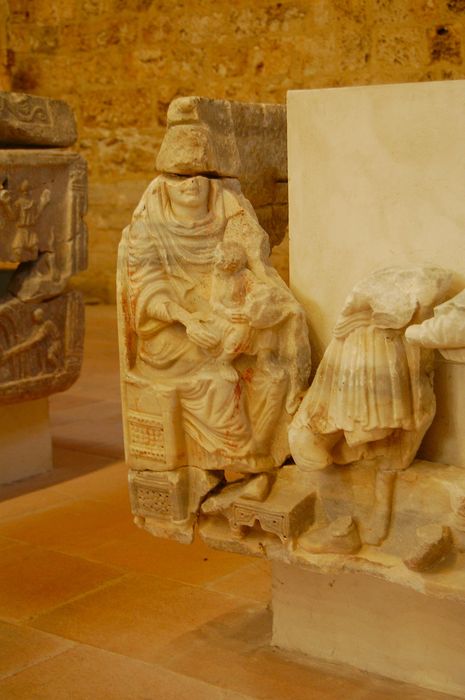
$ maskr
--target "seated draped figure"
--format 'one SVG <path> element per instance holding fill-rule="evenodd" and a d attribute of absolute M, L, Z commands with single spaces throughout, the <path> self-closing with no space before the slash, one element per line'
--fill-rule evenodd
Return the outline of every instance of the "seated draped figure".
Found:
<path fill-rule="evenodd" d="M 269 241 L 249 202 L 243 197 L 237 179 L 162 174 L 150 183 L 134 213 L 132 222 L 124 232 L 120 249 L 119 274 L 123 396 L 127 460 L 132 469 L 164 472 L 187 466 L 208 470 L 230 469 L 242 473 L 261 473 L 280 467 L 289 455 L 287 428 L 308 383 L 310 356 L 307 325 L 303 311 L 269 262 Z"/>
<path fill-rule="evenodd" d="M 362 539 L 364 543 L 378 545 L 386 538 L 389 527 L 393 492 L 397 472 L 410 466 L 435 413 L 435 398 L 433 388 L 433 352 L 409 342 L 406 331 L 411 324 L 419 324 L 432 315 L 434 306 L 445 299 L 451 283 L 452 274 L 440 268 L 424 266 L 387 268 L 373 273 L 356 285 L 347 298 L 315 377 L 290 427 L 289 436 L 292 454 L 299 468 L 310 471 L 324 469 L 334 464 L 344 465 L 362 461 L 374 465 L 377 471 L 373 510 L 370 522 L 364 524 Z M 345 518 L 343 522 L 332 524 L 326 530 L 312 533 L 301 545 L 311 551 L 355 551 L 360 545 L 360 536 L 355 521 Z"/>

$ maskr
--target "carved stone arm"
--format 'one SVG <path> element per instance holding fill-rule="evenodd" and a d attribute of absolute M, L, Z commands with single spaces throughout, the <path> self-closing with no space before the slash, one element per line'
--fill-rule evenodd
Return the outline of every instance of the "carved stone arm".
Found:
<path fill-rule="evenodd" d="M 170 323 L 175 322 L 179 322 L 186 326 L 187 326 L 191 319 L 191 314 L 180 306 L 178 303 L 168 300 L 160 301 L 156 299 L 152 299 L 148 304 L 146 314 L 150 318 L 152 318 Z"/>

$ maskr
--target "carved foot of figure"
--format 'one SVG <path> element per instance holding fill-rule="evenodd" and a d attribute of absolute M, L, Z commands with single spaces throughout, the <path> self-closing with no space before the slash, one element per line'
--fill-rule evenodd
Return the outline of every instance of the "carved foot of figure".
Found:
<path fill-rule="evenodd" d="M 241 494 L 241 498 L 262 502 L 265 501 L 269 494 L 275 480 L 275 474 L 269 473 L 263 473 L 251 478 L 249 482 L 245 486 Z"/>
<path fill-rule="evenodd" d="M 449 527 L 436 524 L 430 524 L 417 529 L 417 539 L 414 547 L 410 554 L 404 560 L 405 565 L 410 569 L 416 571 L 425 571 L 436 566 L 449 554 L 452 544 L 451 532 Z"/>
<path fill-rule="evenodd" d="M 369 524 L 363 528 L 363 543 L 377 546 L 381 545 L 388 535 L 391 522 L 392 504 L 395 483 L 398 472 L 378 470 L 376 477 L 375 488 L 375 501 Z"/>
<path fill-rule="evenodd" d="M 209 515 L 221 513 L 230 508 L 233 504 L 242 494 L 244 486 L 244 480 L 241 480 L 235 483 L 232 483 L 222 488 L 222 490 L 215 494 L 208 497 L 203 503 L 201 509 L 203 513 Z"/>
<path fill-rule="evenodd" d="M 341 516 L 328 525 L 328 526 L 312 532 L 306 536 L 305 535 L 299 539 L 299 546 L 309 552 L 316 553 L 352 554 L 357 552 L 361 546 L 361 542 L 357 526 L 355 522 L 351 516 Z"/>
<path fill-rule="evenodd" d="M 225 486 L 220 492 L 207 498 L 202 505 L 202 513 L 209 515 L 223 513 L 230 509 L 236 501 L 242 498 L 254 501 L 261 502 L 265 501 L 268 496 L 276 478 L 276 473 L 263 473 Z"/>

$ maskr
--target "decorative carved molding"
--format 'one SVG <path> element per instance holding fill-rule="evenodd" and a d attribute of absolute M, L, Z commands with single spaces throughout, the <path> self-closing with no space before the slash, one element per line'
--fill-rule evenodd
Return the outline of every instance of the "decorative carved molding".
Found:
<path fill-rule="evenodd" d="M 18 93 L 0 92 L 0 143 L 4 146 L 48 146 L 63 147 L 72 145 L 76 140 L 77 136 L 76 125 L 73 112 L 64 101 Z"/>

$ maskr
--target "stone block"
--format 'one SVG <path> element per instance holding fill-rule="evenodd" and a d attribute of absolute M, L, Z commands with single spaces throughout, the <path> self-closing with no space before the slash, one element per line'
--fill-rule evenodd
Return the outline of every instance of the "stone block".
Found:
<path fill-rule="evenodd" d="M 193 541 L 195 525 L 200 504 L 207 494 L 219 484 L 220 478 L 212 472 L 208 473 L 193 467 L 184 467 L 170 472 L 158 472 L 129 470 L 129 488 L 131 507 L 135 522 L 138 526 L 145 529 L 155 536 L 169 538 L 188 544 Z"/>
<path fill-rule="evenodd" d="M 286 109 L 284 105 L 270 104 L 256 104 L 215 100 L 199 97 L 177 98 L 170 105 L 167 117 L 168 129 L 181 126 L 195 125 L 204 128 L 210 137 L 210 143 L 214 142 L 216 160 L 210 161 L 205 169 L 224 177 L 234 177 L 238 178 L 247 172 L 264 174 L 270 171 L 275 180 L 287 180 L 286 129 Z M 158 169 L 168 172 L 176 172 L 176 155 L 169 153 L 168 148 L 159 153 Z M 259 161 L 254 162 L 251 156 L 260 153 Z M 273 148 L 263 149 L 265 141 Z M 180 163 L 180 173 L 182 173 L 182 163 Z"/>
<path fill-rule="evenodd" d="M 307 571 L 280 563 L 273 565 L 273 643 L 283 649 L 307 653 L 313 657 L 336 663 L 348 664 L 367 671 L 465 699 L 465 667 L 463 663 L 463 641 L 465 634 L 465 602 L 446 598 L 430 599 L 420 591 L 411 590 L 359 573 L 324 574 Z"/>
<path fill-rule="evenodd" d="M 174 99 L 168 110 L 167 124 L 168 128 L 157 158 L 157 169 L 164 172 L 180 174 L 210 173 L 221 177 L 230 177 L 239 179 L 243 193 L 257 209 L 278 203 L 287 204 L 286 190 L 280 185 L 287 182 L 286 119 L 286 106 L 275 104 L 255 104 L 215 100 L 199 97 Z M 278 243 L 283 238 L 285 229 L 280 223 L 272 224 L 274 237 Z"/>
<path fill-rule="evenodd" d="M 87 207 L 87 181 L 85 161 L 77 154 L 54 150 L 11 149 L 0 151 L 0 261 L 20 264 L 10 283 L 9 291 L 23 301 L 39 301 L 63 291 L 71 275 L 87 267 L 87 231 L 84 218 Z"/>
<path fill-rule="evenodd" d="M 75 143 L 77 136 L 76 125 L 73 112 L 65 101 L 18 93 L 0 92 L 0 143 L 4 146 L 12 147 L 23 146 L 42 146 L 65 147 Z"/>

